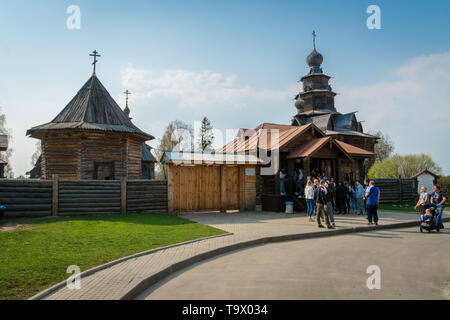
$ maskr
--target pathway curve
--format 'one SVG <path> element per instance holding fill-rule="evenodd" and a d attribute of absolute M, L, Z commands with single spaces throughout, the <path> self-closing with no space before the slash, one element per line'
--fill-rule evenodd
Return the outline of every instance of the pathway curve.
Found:
<path fill-rule="evenodd" d="M 175 264 L 186 263 L 187 259 L 194 259 L 201 254 L 207 255 L 211 250 L 227 248 L 232 245 L 239 245 L 245 242 L 263 238 L 290 235 L 306 235 L 319 232 L 331 232 L 326 229 L 318 229 L 315 223 L 308 222 L 304 214 L 287 215 L 282 213 L 262 212 L 241 212 L 237 213 L 196 213 L 182 214 L 181 217 L 209 225 L 233 233 L 232 235 L 196 241 L 183 245 L 169 248 L 132 258 L 86 276 L 81 279 L 81 290 L 69 290 L 65 285 L 49 294 L 35 296 L 34 298 L 63 300 L 68 299 L 107 300 L 126 299 L 133 298 L 137 287 L 148 285 L 143 282 L 153 275 L 161 274 L 161 278 L 170 274 L 169 268 Z M 385 212 L 380 213 L 380 225 L 391 225 L 404 222 L 418 221 L 418 214 L 398 212 Z M 350 229 L 357 227 L 367 226 L 367 221 L 362 216 L 348 215 L 338 216 L 336 218 L 337 230 Z M 186 266 L 178 265 L 179 269 Z M 163 276 L 162 272 L 166 272 Z"/>

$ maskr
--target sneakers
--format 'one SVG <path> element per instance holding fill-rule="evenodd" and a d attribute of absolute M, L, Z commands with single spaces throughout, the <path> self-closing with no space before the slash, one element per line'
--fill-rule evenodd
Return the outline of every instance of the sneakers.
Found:
<path fill-rule="evenodd" d="M 335 227 L 331 225 L 326 228 L 330 229 L 335 229 Z"/>
<path fill-rule="evenodd" d="M 324 228 L 324 226 L 322 225 L 317 226 L 320 228 Z"/>

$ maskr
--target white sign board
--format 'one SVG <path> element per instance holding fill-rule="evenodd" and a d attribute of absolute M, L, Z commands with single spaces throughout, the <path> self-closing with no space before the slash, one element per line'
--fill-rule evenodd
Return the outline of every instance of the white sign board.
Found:
<path fill-rule="evenodd" d="M 255 169 L 253 168 L 246 168 L 245 172 L 246 176 L 255 176 Z"/>

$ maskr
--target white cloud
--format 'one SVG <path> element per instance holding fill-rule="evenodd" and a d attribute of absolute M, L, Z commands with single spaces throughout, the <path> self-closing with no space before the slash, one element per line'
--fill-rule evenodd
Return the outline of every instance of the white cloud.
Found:
<path fill-rule="evenodd" d="M 165 70 L 144 70 L 132 67 L 123 70 L 121 80 L 123 87 L 132 91 L 130 99 L 131 115 L 135 124 L 156 137 L 161 137 L 165 126 L 172 120 L 179 119 L 191 124 L 205 116 L 212 120 L 213 125 L 224 132 L 227 128 L 254 127 L 263 122 L 288 123 L 295 111 L 293 98 L 300 88 L 295 82 L 285 88 L 260 88 L 236 85 L 238 76 L 233 73 L 226 75 L 211 71 Z M 450 52 L 414 58 L 387 75 L 394 76 L 394 80 L 359 86 L 349 86 L 334 79 L 333 85 L 340 94 L 335 100 L 338 111 L 345 112 L 359 110 L 358 119 L 367 121 L 363 124 L 366 129 L 380 129 L 387 133 L 394 139 L 397 153 L 429 153 L 450 175 L 450 153 L 446 141 L 449 136 L 450 110 Z M 13 96 L 1 102 L 8 119 L 7 126 L 13 128 L 14 140 L 13 166 L 16 174 L 20 174 L 30 169 L 29 163 L 34 149 L 35 140 L 24 136 L 26 129 L 38 124 L 47 122 L 58 113 L 71 97 L 66 95 L 57 97 L 37 91 L 30 98 Z M 123 95 L 118 91 L 116 101 L 123 102 Z M 55 92 L 66 92 L 67 88 L 63 89 Z M 24 120 L 24 109 L 28 115 Z"/>
<path fill-rule="evenodd" d="M 123 86 L 135 92 L 134 98 L 137 103 L 150 103 L 161 98 L 168 99 L 175 102 L 175 106 L 181 109 L 188 109 L 200 110 L 208 108 L 212 105 L 225 105 L 230 108 L 239 109 L 253 107 L 258 103 L 267 101 L 276 102 L 282 101 L 286 97 L 286 92 L 282 91 L 262 89 L 257 89 L 249 87 L 236 87 L 235 84 L 236 75 L 225 76 L 216 72 L 208 71 L 166 70 L 161 71 L 147 70 L 140 70 L 129 66 L 122 74 L 122 82 Z"/>
<path fill-rule="evenodd" d="M 347 111 L 360 110 L 359 118 L 366 120 L 365 126 L 371 129 L 379 129 L 389 134 L 394 139 L 396 146 L 396 151 L 400 153 L 428 153 L 443 167 L 446 174 L 450 173 L 450 152 L 446 146 L 449 135 L 450 113 L 450 51 L 445 53 L 416 57 L 393 71 L 394 80 L 356 87 L 351 87 L 337 83 L 336 87 L 341 94 L 337 99 L 337 106 L 345 107 Z"/>

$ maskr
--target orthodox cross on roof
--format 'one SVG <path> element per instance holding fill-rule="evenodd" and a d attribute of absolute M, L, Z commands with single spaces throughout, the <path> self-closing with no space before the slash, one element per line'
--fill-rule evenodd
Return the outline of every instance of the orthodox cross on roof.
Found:
<path fill-rule="evenodd" d="M 316 48 L 316 33 L 314 29 L 312 34 L 313 36 L 313 45 L 315 51 Z"/>
<path fill-rule="evenodd" d="M 126 107 L 128 107 L 128 103 L 129 95 L 132 93 L 127 89 L 124 93 L 126 96 Z"/>
<path fill-rule="evenodd" d="M 92 54 L 89 55 L 93 57 L 94 57 L 94 62 L 91 64 L 94 66 L 93 69 L 93 73 L 95 76 L 96 72 L 96 63 L 98 62 L 97 57 L 101 57 L 95 49 Z"/>
<path fill-rule="evenodd" d="M 128 106 L 128 102 L 129 96 L 131 93 L 128 89 L 123 93 L 126 95 L 126 106 L 124 110 L 123 110 L 126 115 L 130 121 L 132 118 L 130 116 L 130 110 Z"/>

